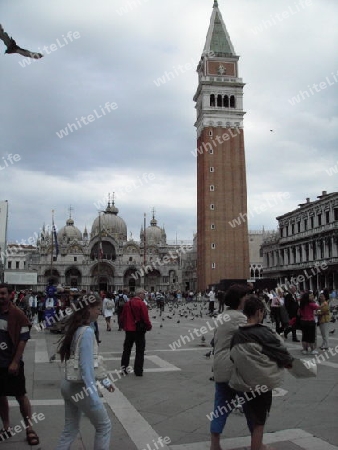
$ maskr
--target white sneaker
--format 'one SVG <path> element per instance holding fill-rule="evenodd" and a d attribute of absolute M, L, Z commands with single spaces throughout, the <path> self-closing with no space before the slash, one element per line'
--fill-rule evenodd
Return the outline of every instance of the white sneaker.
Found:
<path fill-rule="evenodd" d="M 304 355 L 307 355 L 308 353 L 308 351 L 304 350 L 303 350 L 300 352 Z"/>
<path fill-rule="evenodd" d="M 312 355 L 317 355 L 318 353 L 318 351 L 314 350 L 309 353 Z"/>

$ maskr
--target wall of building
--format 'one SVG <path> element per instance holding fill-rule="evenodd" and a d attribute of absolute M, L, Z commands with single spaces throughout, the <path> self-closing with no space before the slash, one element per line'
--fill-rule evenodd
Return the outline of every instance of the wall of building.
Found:
<path fill-rule="evenodd" d="M 296 283 L 301 289 L 321 289 L 325 287 L 332 289 L 338 289 L 338 192 L 328 193 L 324 191 L 313 202 L 308 199 L 295 210 L 287 213 L 277 218 L 279 226 L 277 232 L 266 237 L 263 242 L 264 276 L 277 278 L 280 284 Z"/>

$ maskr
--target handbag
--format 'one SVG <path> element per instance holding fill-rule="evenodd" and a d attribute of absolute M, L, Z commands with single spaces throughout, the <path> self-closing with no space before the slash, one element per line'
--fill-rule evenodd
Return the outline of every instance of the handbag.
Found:
<path fill-rule="evenodd" d="M 80 341 L 84 333 L 88 326 L 86 326 L 82 330 L 77 339 L 74 353 L 70 357 L 65 363 L 65 380 L 75 383 L 83 383 L 83 381 L 80 367 L 79 366 L 79 347 Z M 96 340 L 94 340 L 93 343 L 94 370 L 94 375 L 96 380 L 102 380 L 107 378 L 107 371 L 103 363 L 103 357 L 98 354 L 98 346 Z"/>
<path fill-rule="evenodd" d="M 317 375 L 317 365 L 314 359 L 308 360 L 295 358 L 292 362 L 292 368 L 288 369 L 290 374 L 296 378 L 307 378 L 316 377 Z"/>
<path fill-rule="evenodd" d="M 284 305 L 281 305 L 280 308 L 280 315 L 281 321 L 282 323 L 285 327 L 289 325 L 289 316 L 286 309 Z"/>
<path fill-rule="evenodd" d="M 135 323 L 136 331 L 142 333 L 146 333 L 147 329 L 147 325 L 146 324 L 142 319 L 138 321 L 135 320 L 135 316 L 133 310 L 133 309 L 130 302 L 129 303 L 130 307 L 133 318 Z"/>

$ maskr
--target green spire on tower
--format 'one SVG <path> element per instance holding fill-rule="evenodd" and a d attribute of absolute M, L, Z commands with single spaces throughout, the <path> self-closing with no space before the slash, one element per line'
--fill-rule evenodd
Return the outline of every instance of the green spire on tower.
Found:
<path fill-rule="evenodd" d="M 218 1 L 214 0 L 213 10 L 204 50 L 205 53 L 209 52 L 213 52 L 217 56 L 232 55 L 236 55 L 228 33 L 220 11 L 218 7 Z"/>

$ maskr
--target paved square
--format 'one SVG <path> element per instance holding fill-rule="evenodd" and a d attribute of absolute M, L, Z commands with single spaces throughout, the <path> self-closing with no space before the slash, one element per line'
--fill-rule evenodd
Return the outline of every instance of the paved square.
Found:
<path fill-rule="evenodd" d="M 103 389 L 104 401 L 113 424 L 111 448 L 121 450 L 157 450 L 155 445 L 159 438 L 171 440 L 168 445 L 159 446 L 159 449 L 182 450 L 209 450 L 209 421 L 207 416 L 213 409 L 214 383 L 210 381 L 212 360 L 206 357 L 210 349 L 209 344 L 213 334 L 214 321 L 203 313 L 203 317 L 180 317 L 180 322 L 168 319 L 165 313 L 163 320 L 153 318 L 153 329 L 147 336 L 144 377 L 135 377 L 132 373 L 115 381 L 116 391 L 111 394 Z M 273 405 L 266 427 L 264 442 L 273 445 L 276 450 L 338 450 L 337 413 L 338 383 L 337 376 L 338 356 L 333 357 L 319 365 L 317 378 L 306 380 L 297 380 L 286 373 L 284 385 L 274 392 Z M 45 419 L 35 426 L 41 441 L 36 450 L 49 450 L 54 448 L 63 427 L 64 409 L 59 384 L 63 374 L 63 368 L 58 360 L 49 362 L 55 353 L 59 336 L 46 331 L 39 332 L 32 330 L 32 339 L 28 344 L 25 354 L 25 361 L 28 393 L 35 412 L 44 414 Z M 99 318 L 101 339 L 100 350 L 110 371 L 119 370 L 124 337 L 124 332 L 118 332 L 116 321 L 112 332 L 106 332 L 103 318 Z M 250 439 L 243 414 L 233 413 L 228 420 L 222 442 L 224 450 L 241 450 L 250 445 Z M 81 435 L 73 448 L 77 450 L 92 450 L 94 430 L 85 416 L 81 423 Z M 29 447 L 22 432 L 0 445 L 5 449 L 21 450 Z M 15 400 L 10 399 L 12 425 L 20 424 L 21 416 Z M 286 341 L 288 347 L 295 357 L 301 357 L 299 344 Z M 204 344 L 196 331 L 204 326 L 208 328 Z M 336 347 L 338 339 L 330 336 L 330 346 Z M 173 343 L 181 341 L 180 347 L 172 351 Z M 132 353 L 131 366 L 134 357 Z"/>

